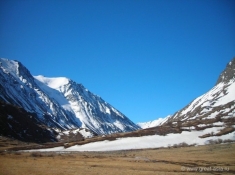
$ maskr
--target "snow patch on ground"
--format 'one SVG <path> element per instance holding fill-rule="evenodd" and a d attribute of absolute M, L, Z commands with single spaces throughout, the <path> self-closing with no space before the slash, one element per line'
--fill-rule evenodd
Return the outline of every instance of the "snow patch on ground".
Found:
<path fill-rule="evenodd" d="M 180 134 L 169 134 L 165 136 L 154 135 L 150 136 L 135 137 L 121 138 L 118 139 L 113 141 L 104 140 L 104 141 L 89 143 L 84 145 L 76 145 L 68 148 L 60 147 L 51 148 L 47 149 L 29 150 L 27 151 L 82 151 L 104 151 L 125 150 L 138 149 L 155 148 L 172 146 L 175 144 L 179 144 L 184 142 L 188 144 L 204 145 L 208 143 L 208 140 L 214 139 L 228 139 L 235 140 L 235 132 L 230 133 L 222 136 L 215 136 L 207 138 L 200 138 L 198 137 L 208 133 L 215 132 L 216 132 L 223 127 L 212 127 L 214 128 L 209 128 L 202 131 L 195 131 L 187 132 L 189 131 L 184 131 Z"/>
<path fill-rule="evenodd" d="M 62 135 L 67 135 L 68 136 L 72 133 L 76 135 L 78 133 L 79 133 L 85 138 L 90 138 L 94 137 L 94 134 L 87 129 L 83 128 L 78 128 L 80 129 L 68 130 L 58 133 L 60 134 L 57 136 L 57 139 L 60 139 Z"/>
<path fill-rule="evenodd" d="M 81 129 L 80 131 L 79 129 L 79 133 L 83 135 L 84 138 L 91 138 L 95 135 L 94 134 L 85 129 Z"/>

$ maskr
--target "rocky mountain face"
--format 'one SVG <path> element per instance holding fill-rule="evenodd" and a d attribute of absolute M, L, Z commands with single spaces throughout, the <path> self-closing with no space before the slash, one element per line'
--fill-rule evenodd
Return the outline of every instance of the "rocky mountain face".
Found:
<path fill-rule="evenodd" d="M 204 137 L 216 136 L 217 135 L 229 133 L 235 131 L 235 58 L 228 63 L 226 69 L 221 73 L 215 86 L 210 90 L 206 93 L 192 101 L 192 102 L 182 109 L 167 119 L 162 125 L 169 125 L 167 126 L 182 128 L 190 130 L 192 129 L 199 130 L 203 130 L 209 128 L 216 127 L 220 129 L 208 134 Z"/>
<path fill-rule="evenodd" d="M 1 58 L 0 61 L 0 100 L 23 108 L 27 111 L 36 114 L 39 121 L 40 121 L 49 127 L 53 128 L 64 129 L 70 129 L 76 127 L 80 125 L 80 121 L 72 116 L 74 115 L 69 111 L 64 110 L 55 99 L 49 97 L 36 83 L 34 78 L 26 68 L 19 62 Z"/>
<path fill-rule="evenodd" d="M 0 101 L 6 102 L 6 103 L 21 107 L 28 112 L 35 114 L 38 121 L 50 128 L 57 130 L 66 130 L 71 129 L 86 128 L 97 134 L 107 134 L 121 132 L 133 131 L 140 128 L 132 122 L 124 115 L 102 99 L 92 93 L 83 86 L 65 77 L 55 78 L 48 78 L 41 76 L 32 76 L 27 68 L 23 66 L 20 62 L 6 59 L 0 57 Z"/>
<path fill-rule="evenodd" d="M 216 85 L 223 82 L 226 83 L 227 83 L 231 80 L 235 78 L 235 57 L 234 59 L 230 61 L 227 65 L 225 70 L 221 73 L 217 81 Z"/>
<path fill-rule="evenodd" d="M 181 132 L 184 130 L 202 130 L 210 128 L 218 128 L 218 130 L 214 129 L 214 133 L 208 133 L 207 137 L 223 134 L 229 133 L 235 131 L 235 58 L 227 64 L 225 69 L 220 75 L 215 86 L 210 90 L 208 92 L 197 98 L 190 103 L 188 105 L 171 116 L 166 116 L 168 117 L 162 119 L 144 123 L 140 123 L 139 126 L 145 129 L 149 128 L 151 130 L 158 130 L 163 129 L 160 127 L 168 127 L 168 130 L 176 129 L 172 132 Z M 153 127 L 157 127 L 156 129 Z"/>
<path fill-rule="evenodd" d="M 133 131 L 139 128 L 125 116 L 120 112 L 106 102 L 100 97 L 92 93 L 84 87 L 84 86 L 64 77 L 56 78 L 49 78 L 41 76 L 35 76 L 36 81 L 39 87 L 45 92 L 52 98 L 56 99 L 56 100 L 65 110 L 73 112 L 77 119 L 79 119 L 82 128 L 88 128 L 93 131 L 99 134 L 109 134 L 119 132 Z"/>
<path fill-rule="evenodd" d="M 57 141 L 56 135 L 57 136 L 58 134 L 54 130 L 49 128 L 44 125 L 42 125 L 40 121 L 38 121 L 36 116 L 32 113 L 30 113 L 26 111 L 22 108 L 5 103 L 1 101 L 0 102 L 0 135 L 19 140 L 26 142 L 35 142 L 39 143 L 48 142 L 52 142 Z"/>

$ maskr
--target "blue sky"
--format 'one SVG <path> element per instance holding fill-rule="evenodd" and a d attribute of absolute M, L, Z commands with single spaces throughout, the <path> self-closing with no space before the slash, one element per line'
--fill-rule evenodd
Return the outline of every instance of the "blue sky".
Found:
<path fill-rule="evenodd" d="M 0 0 L 0 57 L 17 60 L 23 63 L 33 75 L 43 75 L 49 77 L 55 77 L 64 76 L 82 84 L 92 92 L 100 96 L 135 122 L 142 122 L 164 117 L 181 109 L 195 98 L 212 88 L 221 72 L 229 61 L 235 56 L 235 0 L 106 0 L 85 0 Z"/>

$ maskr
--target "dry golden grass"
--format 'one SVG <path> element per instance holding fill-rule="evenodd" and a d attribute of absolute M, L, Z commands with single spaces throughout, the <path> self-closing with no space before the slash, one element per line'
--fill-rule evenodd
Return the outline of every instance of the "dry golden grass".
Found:
<path fill-rule="evenodd" d="M 143 175 L 170 174 L 174 175 L 187 174 L 235 174 L 235 144 L 222 144 L 220 145 L 211 145 L 194 147 L 154 149 L 144 150 L 121 151 L 107 152 L 92 152 L 60 153 L 16 153 L 1 153 L 0 158 L 0 174 L 3 175 L 47 175 L 74 175 L 87 174 L 85 175 L 102 174 L 126 175 L 137 174 Z M 194 170 L 186 171 L 189 167 L 194 168 L 199 167 L 208 169 L 210 167 L 224 168 L 225 170 L 220 172 L 210 171 L 203 171 L 199 173 Z"/>

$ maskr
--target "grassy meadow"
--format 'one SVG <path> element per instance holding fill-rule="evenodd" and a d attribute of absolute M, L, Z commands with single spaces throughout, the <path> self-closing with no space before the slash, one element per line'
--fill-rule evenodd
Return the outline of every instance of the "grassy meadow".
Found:
<path fill-rule="evenodd" d="M 105 174 L 126 175 L 136 174 L 143 175 L 157 175 L 155 174 L 163 175 L 167 174 L 171 175 L 190 174 L 235 174 L 235 144 L 231 143 L 226 144 L 216 144 L 212 145 L 171 148 L 148 149 L 144 150 L 115 151 L 109 152 L 72 152 L 68 153 L 50 152 L 5 152 L 1 152 L 0 157 L 0 174 L 3 175 L 50 175 L 54 174 L 59 175 L 80 175 L 84 174 L 89 175 Z"/>

